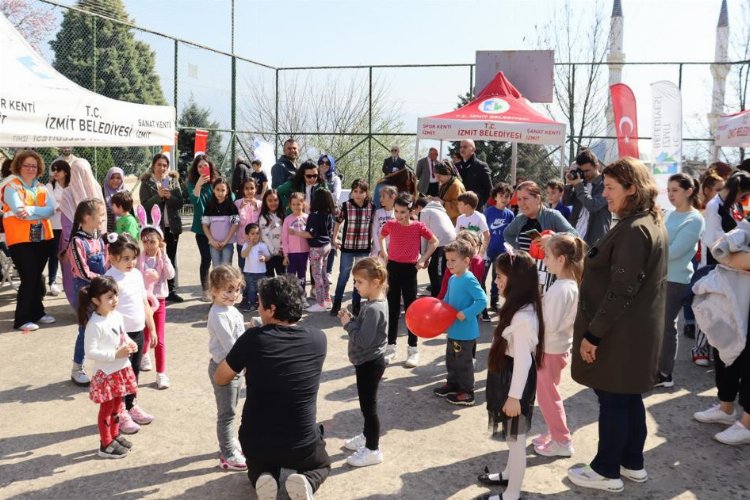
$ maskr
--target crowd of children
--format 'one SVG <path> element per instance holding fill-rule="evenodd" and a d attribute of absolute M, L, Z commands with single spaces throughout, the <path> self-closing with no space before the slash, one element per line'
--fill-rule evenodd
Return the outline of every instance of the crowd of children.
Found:
<path fill-rule="evenodd" d="M 457 196 L 458 217 L 454 225 L 439 199 L 430 196 L 417 199 L 390 186 L 381 186 L 377 210 L 365 179 L 353 180 L 349 199 L 339 205 L 326 187 L 290 193 L 285 207 L 277 191 L 268 187 L 259 163 L 253 162 L 254 173 L 240 185 L 242 197 L 234 200 L 229 181 L 216 177 L 199 220 L 210 250 L 212 268 L 205 288 L 212 305 L 208 315 L 210 361 L 208 367 L 216 400 L 220 466 L 227 469 L 246 470 L 245 459 L 233 433 L 241 382 L 239 374 L 228 386 L 213 383 L 213 374 L 247 326 L 240 310 L 250 312 L 258 308 L 257 285 L 265 277 L 291 273 L 305 289 L 309 270 L 314 303 L 306 309 L 311 313 L 326 311 L 340 320 L 349 337 L 348 354 L 354 368 L 364 431 L 344 443 L 354 453 L 346 459 L 351 466 L 379 465 L 385 459 L 379 445 L 378 388 L 387 365 L 396 361 L 400 314 L 418 298 L 417 271 L 428 268 L 430 294 L 456 309 L 456 319 L 447 330 L 445 355 L 446 381 L 432 392 L 453 405 L 474 405 L 475 361 L 481 321 L 490 321 L 490 310 L 499 314 L 489 353 L 487 384 L 487 407 L 491 430 L 506 440 L 510 451 L 505 469 L 493 473 L 488 466 L 478 479 L 484 484 L 507 486 L 500 499 L 519 499 L 526 463 L 526 438 L 530 429 L 534 404 L 537 400 L 547 430 L 531 441 L 536 454 L 548 457 L 570 457 L 575 451 L 559 387 L 563 372 L 569 363 L 586 243 L 574 235 L 562 233 L 534 238 L 544 255 L 536 258 L 505 243 L 503 232 L 516 216 L 508 206 L 514 189 L 501 182 L 491 192 L 492 205 L 479 212 L 477 195 L 469 191 Z M 75 383 L 89 386 L 91 400 L 99 405 L 100 457 L 123 458 L 133 446 L 122 434 L 134 434 L 154 419 L 136 401 L 139 372 L 153 369 L 148 349 L 153 348 L 158 389 L 168 389 L 165 337 L 167 282 L 175 277 L 175 268 L 166 253 L 159 208 L 153 207 L 150 225 L 143 208 L 137 207 L 139 221 L 135 218 L 132 195 L 117 184 L 117 172 L 113 172 L 105 202 L 90 198 L 78 204 L 69 245 L 63 254 L 73 268 L 79 323 L 71 376 Z M 684 173 L 671 176 L 668 185 L 669 202 L 675 207 L 665 219 L 669 240 L 667 311 L 657 386 L 671 387 L 678 339 L 675 322 L 690 286 L 702 274 L 693 272 L 697 260 L 710 267 L 717 264 L 709 247 L 744 218 L 741 202 L 750 194 L 750 176 L 738 172 L 721 185 L 710 171 L 702 185 Z M 700 422 L 734 423 L 733 403 L 725 402 L 695 415 Z M 711 355 L 704 333 L 696 329 L 686 309 L 686 333 L 695 332 L 694 363 L 707 364 Z M 568 216 L 561 200 L 562 184 L 554 180 L 546 185 L 548 207 Z M 407 329 L 406 368 L 419 366 L 418 337 Z M 334 295 L 330 295 L 329 254 L 338 250 L 340 265 Z M 99 229 L 106 210 L 114 216 L 113 230 L 106 243 Z M 351 276 L 354 282 L 351 309 L 344 307 L 344 292 Z M 552 284 L 539 287 L 540 259 Z M 95 363 L 91 379 L 83 368 L 85 356 Z M 738 444 L 737 438 L 726 437 L 722 442 Z M 236 244 L 238 268 L 232 263 Z M 484 284 L 491 273 L 489 294 Z"/>

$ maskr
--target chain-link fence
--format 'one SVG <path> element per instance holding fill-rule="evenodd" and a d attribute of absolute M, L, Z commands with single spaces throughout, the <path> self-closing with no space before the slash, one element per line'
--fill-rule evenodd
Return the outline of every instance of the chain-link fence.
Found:
<path fill-rule="evenodd" d="M 453 110 L 474 87 L 474 64 L 430 65 L 379 65 L 320 67 L 274 67 L 234 54 L 131 24 L 126 13 L 107 10 L 108 2 L 88 0 L 69 7 L 52 0 L 29 0 L 34 5 L 48 11 L 56 28 L 38 44 L 40 52 L 64 75 L 88 89 L 123 101 L 175 105 L 178 119 L 178 159 L 182 171 L 192 158 L 192 138 L 196 128 L 209 130 L 208 153 L 214 157 L 223 172 L 228 173 L 236 156 L 251 156 L 255 139 L 272 143 L 277 156 L 286 137 L 296 137 L 303 159 L 325 152 L 333 155 L 346 184 L 356 177 L 379 178 L 381 166 L 392 145 L 398 145 L 407 163 L 413 166 L 429 147 L 438 147 L 437 141 L 420 141 L 421 152 L 414 149 L 417 118 Z M 622 77 L 641 99 L 650 95 L 649 82 L 668 79 L 680 85 L 683 95 L 683 146 L 685 160 L 706 160 L 711 143 L 707 116 L 710 110 L 712 80 L 710 63 L 623 63 Z M 579 75 L 568 95 L 576 106 L 571 122 L 558 102 L 546 105 L 549 115 L 569 124 L 566 157 L 580 145 L 606 147 L 615 139 L 608 135 L 604 115 L 608 86 L 606 68 L 588 89 L 585 76 L 592 63 L 557 63 L 557 69 L 569 68 Z M 120 166 L 129 175 L 145 171 L 156 148 L 76 148 L 75 154 L 90 159 L 101 179 L 110 166 Z M 537 147 L 519 151 L 519 174 L 542 181 L 557 172 L 560 155 L 551 148 Z M 748 72 L 750 61 L 728 63 L 726 109 L 737 109 L 746 101 L 739 71 Z M 581 127 L 582 94 L 591 91 L 605 96 L 601 108 L 587 110 L 597 117 Z M 492 158 L 498 178 L 506 176 L 511 155 L 502 146 Z M 650 109 L 639 107 L 641 131 L 649 129 Z M 735 164 L 739 157 L 737 150 L 726 150 L 726 159 Z M 57 155 L 57 150 L 42 150 L 48 160 Z M 444 144 L 441 154 L 447 154 L 449 145 Z"/>

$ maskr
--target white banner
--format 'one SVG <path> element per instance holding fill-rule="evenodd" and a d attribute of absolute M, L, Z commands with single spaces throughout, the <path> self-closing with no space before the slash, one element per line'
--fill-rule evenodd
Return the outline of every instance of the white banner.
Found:
<path fill-rule="evenodd" d="M 0 146 L 14 147 L 71 146 L 157 146 L 173 144 L 175 135 L 175 107 L 135 104 L 108 98 L 85 89 L 67 79 L 48 64 L 25 40 L 4 16 L 0 14 L 0 118 Z"/>
<path fill-rule="evenodd" d="M 718 123 L 715 135 L 715 144 L 720 147 L 750 147 L 750 111 L 745 111 L 734 114 L 720 117 Z"/>
<path fill-rule="evenodd" d="M 682 104 L 680 90 L 674 83 L 667 81 L 659 81 L 651 84 L 652 94 L 652 160 L 654 167 L 654 174 L 672 175 L 681 171 L 682 127 Z"/>
<path fill-rule="evenodd" d="M 470 139 L 481 141 L 489 141 L 512 142 L 536 144 L 551 144 L 555 145 L 563 143 L 565 139 L 565 125 L 556 123 L 540 123 L 479 120 L 456 120 L 427 117 L 418 119 L 417 135 L 421 139 L 454 140 Z"/>

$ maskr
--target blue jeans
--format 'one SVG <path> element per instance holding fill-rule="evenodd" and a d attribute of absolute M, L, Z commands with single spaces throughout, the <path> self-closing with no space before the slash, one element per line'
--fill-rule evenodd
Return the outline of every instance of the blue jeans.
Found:
<path fill-rule="evenodd" d="M 352 269 L 356 261 L 363 259 L 369 256 L 369 252 L 340 252 L 340 264 L 338 280 L 334 296 L 334 303 L 339 304 L 341 303 L 346 285 L 351 275 Z M 359 310 L 361 298 L 355 287 L 352 293 L 352 306 L 354 310 Z"/>
<path fill-rule="evenodd" d="M 643 451 L 647 434 L 645 410 L 641 394 L 618 394 L 595 389 L 599 402 L 599 418 L 598 422 L 599 438 L 597 454 L 590 465 L 593 470 L 606 478 L 615 479 L 620 477 L 620 466 L 633 470 L 641 470 L 644 465 Z"/>
<path fill-rule="evenodd" d="M 210 247 L 210 251 L 212 267 L 215 268 L 219 266 L 224 264 L 231 265 L 234 249 L 234 244 L 226 244 L 220 251 L 213 247 Z"/>
<path fill-rule="evenodd" d="M 245 260 L 241 255 L 242 245 L 238 243 L 236 244 L 238 259 L 238 266 L 240 270 L 244 272 L 244 266 Z"/>
<path fill-rule="evenodd" d="M 258 302 L 257 297 L 257 284 L 260 279 L 266 278 L 266 273 L 249 273 L 245 272 L 244 274 L 246 285 L 243 295 L 243 302 L 247 305 L 251 305 L 256 306 Z"/>
<path fill-rule="evenodd" d="M 499 291 L 495 282 L 496 275 L 495 262 L 500 253 L 488 252 L 487 255 L 487 260 L 485 260 L 485 272 L 481 282 L 482 288 L 484 289 L 487 277 L 490 273 L 492 277 L 491 282 L 491 291 L 490 296 L 491 302 L 497 302 L 499 299 Z"/>

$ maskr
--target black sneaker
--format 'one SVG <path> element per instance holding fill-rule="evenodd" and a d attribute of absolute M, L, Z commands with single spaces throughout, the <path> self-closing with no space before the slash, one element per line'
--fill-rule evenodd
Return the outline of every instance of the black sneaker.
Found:
<path fill-rule="evenodd" d="M 684 327 L 683 331 L 683 335 L 687 338 L 691 339 L 695 339 L 696 333 L 696 328 L 695 324 L 685 324 Z"/>
<path fill-rule="evenodd" d="M 334 301 L 332 307 L 330 311 L 330 315 L 335 317 L 336 316 L 337 316 L 341 308 L 341 303 L 337 301 Z"/>
<path fill-rule="evenodd" d="M 175 292 L 173 291 L 169 293 L 169 294 L 166 298 L 166 302 L 180 303 L 184 302 L 184 299 Z"/>
<path fill-rule="evenodd" d="M 674 386 L 674 381 L 673 383 L 672 375 L 663 375 L 660 371 L 657 375 L 657 380 L 654 387 L 659 387 L 670 388 Z"/>
<path fill-rule="evenodd" d="M 489 313 L 487 309 L 485 309 L 482 313 L 481 320 L 484 322 L 490 322 L 491 320 Z"/>
<path fill-rule="evenodd" d="M 493 310 L 497 310 L 499 299 L 498 297 L 493 297 L 491 300 L 490 304 L 490 308 Z"/>
<path fill-rule="evenodd" d="M 127 439 L 121 434 L 114 438 L 115 441 L 123 447 L 127 449 L 128 450 L 132 449 L 133 445 L 133 443 Z"/>
<path fill-rule="evenodd" d="M 463 392 L 461 393 L 456 393 L 448 395 L 446 398 L 450 404 L 457 405 L 469 406 L 473 406 L 475 401 L 474 395 L 467 393 Z"/>
<path fill-rule="evenodd" d="M 115 439 L 106 447 L 103 445 L 101 445 L 97 455 L 104 458 L 117 459 L 124 458 L 129 453 L 128 449 L 119 444 Z"/>
<path fill-rule="evenodd" d="M 438 397 L 446 397 L 450 395 L 455 395 L 457 391 L 450 385 L 446 383 L 446 384 L 433 390 L 434 395 Z"/>

